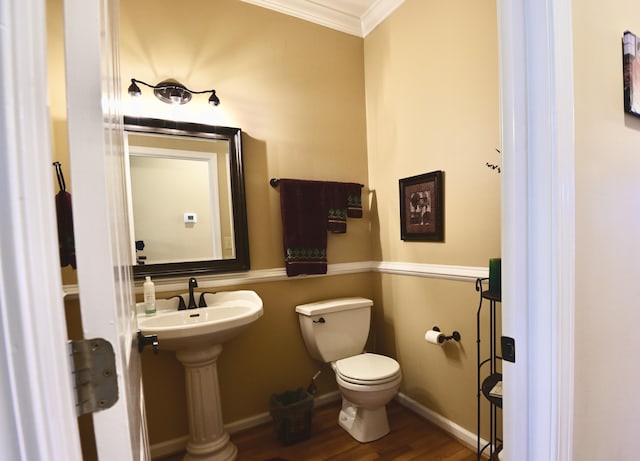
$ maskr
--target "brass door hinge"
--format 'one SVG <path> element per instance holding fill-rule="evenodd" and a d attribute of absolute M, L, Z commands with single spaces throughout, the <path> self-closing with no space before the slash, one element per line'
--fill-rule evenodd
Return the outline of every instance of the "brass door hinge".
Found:
<path fill-rule="evenodd" d="M 115 404 L 118 399 L 118 390 L 114 351 L 112 345 L 104 339 L 100 338 L 69 341 L 70 354 L 72 359 L 76 396 L 76 412 L 78 416 L 103 410 L 109 408 Z"/>

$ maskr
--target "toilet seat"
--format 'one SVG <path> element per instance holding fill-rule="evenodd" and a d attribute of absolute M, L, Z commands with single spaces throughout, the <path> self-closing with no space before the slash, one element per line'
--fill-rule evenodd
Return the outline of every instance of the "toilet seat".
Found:
<path fill-rule="evenodd" d="M 346 382 L 354 384 L 365 385 L 377 385 L 394 381 L 401 375 L 399 363 L 395 360 L 389 357 L 377 354 L 369 353 L 364 353 L 359 355 L 337 360 L 334 367 L 337 376 Z"/>

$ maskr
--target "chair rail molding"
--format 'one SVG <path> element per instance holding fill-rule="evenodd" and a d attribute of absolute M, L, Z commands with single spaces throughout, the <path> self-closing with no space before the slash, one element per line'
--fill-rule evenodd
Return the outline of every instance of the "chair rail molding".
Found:
<path fill-rule="evenodd" d="M 483 267 L 429 264 L 424 263 L 373 261 L 356 262 L 329 264 L 327 274 L 311 275 L 302 275 L 294 277 L 287 277 L 285 268 L 261 269 L 238 273 L 215 274 L 203 276 L 198 278 L 199 287 L 203 289 L 208 288 L 216 288 L 259 283 L 266 283 L 287 280 L 293 281 L 302 279 L 371 272 L 375 272 L 417 277 L 433 278 L 472 282 L 479 278 L 488 278 L 488 267 Z M 176 291 L 185 289 L 186 277 L 173 277 L 154 281 L 157 293 Z M 64 285 L 64 292 L 65 298 L 70 299 L 77 298 L 78 292 L 78 285 Z M 143 293 L 142 281 L 138 281 L 136 285 L 136 294 Z"/>
<path fill-rule="evenodd" d="M 488 277 L 488 267 L 482 267 L 463 266 L 449 265 L 442 265 L 422 263 L 398 262 L 391 262 L 384 261 L 372 263 L 372 270 L 377 272 L 402 275 L 419 277 L 434 278 L 473 282 L 478 278 L 484 278 Z"/>

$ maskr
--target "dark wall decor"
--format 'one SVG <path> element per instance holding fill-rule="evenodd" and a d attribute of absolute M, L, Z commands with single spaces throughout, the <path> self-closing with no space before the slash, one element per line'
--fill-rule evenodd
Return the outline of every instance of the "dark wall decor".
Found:
<path fill-rule="evenodd" d="M 420 175 L 407 178 L 399 179 L 400 205 L 401 239 L 407 241 L 423 241 L 444 242 L 444 210 L 443 171 L 435 171 Z"/>
<path fill-rule="evenodd" d="M 624 101 L 624 111 L 639 118 L 640 116 L 640 41 L 635 34 L 629 31 L 625 31 L 623 35 L 623 67 Z"/>

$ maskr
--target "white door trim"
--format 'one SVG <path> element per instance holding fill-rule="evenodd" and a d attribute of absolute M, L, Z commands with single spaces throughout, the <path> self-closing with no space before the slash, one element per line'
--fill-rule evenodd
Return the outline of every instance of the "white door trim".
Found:
<path fill-rule="evenodd" d="M 516 364 L 504 364 L 504 459 L 524 461 L 553 460 L 570 460 L 572 456 L 573 406 L 573 349 L 575 200 L 574 194 L 573 83 L 571 0 L 500 0 L 498 4 L 503 148 L 502 188 L 503 334 L 516 338 Z"/>
<path fill-rule="evenodd" d="M 557 361 L 554 367 L 554 384 L 557 390 L 556 411 L 552 416 L 555 420 L 556 443 L 551 454 L 553 460 L 573 460 L 574 371 L 575 255 L 575 139 L 574 106 L 573 43 L 572 0 L 555 0 L 552 5 L 553 63 L 555 114 L 553 163 L 555 167 L 554 184 L 554 193 L 553 227 L 556 237 L 554 258 L 555 275 L 557 287 L 553 313 L 556 326 L 552 340 L 557 341 Z"/>
<path fill-rule="evenodd" d="M 46 109 L 47 91 L 45 2 L 39 0 L 0 1 L 0 154 L 0 214 L 2 221 L 0 228 L 0 422 L 3 428 L 0 437 L 3 458 L 19 460 L 81 460 L 79 435 L 73 428 L 76 422 L 67 340 L 53 198 L 54 190 L 48 114 Z"/>

